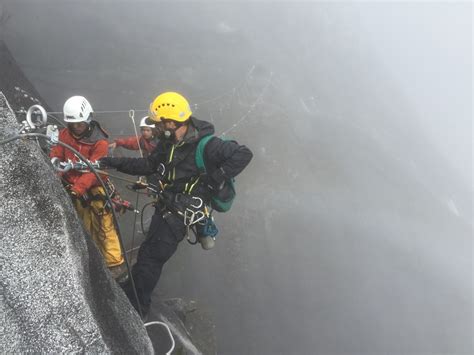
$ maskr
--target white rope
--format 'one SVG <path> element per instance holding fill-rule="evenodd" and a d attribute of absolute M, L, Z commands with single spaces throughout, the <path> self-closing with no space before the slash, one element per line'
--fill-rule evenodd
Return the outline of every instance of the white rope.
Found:
<path fill-rule="evenodd" d="M 164 326 L 167 330 L 172 342 L 172 344 L 171 349 L 165 354 L 167 355 L 171 355 L 175 347 L 175 341 L 173 336 L 168 325 L 165 323 L 158 321 L 154 321 L 146 323 L 145 322 L 144 326 L 147 327 L 151 325 L 160 325 Z"/>
<path fill-rule="evenodd" d="M 248 81 L 248 80 L 255 68 L 255 65 L 253 65 L 244 77 L 244 78 L 240 84 L 232 88 L 232 89 L 225 93 L 213 98 L 193 104 L 193 105 L 196 109 L 198 106 L 206 104 L 212 102 L 217 101 L 225 97 L 230 95 L 234 96 L 236 91 L 245 85 Z"/>
<path fill-rule="evenodd" d="M 254 64 L 246 74 L 244 78 L 240 84 L 234 87 L 227 92 L 218 96 L 196 103 L 191 105 L 196 108 L 201 105 L 217 101 L 225 97 L 230 96 L 235 96 L 236 92 L 238 93 L 238 90 L 246 85 L 256 66 Z M 111 114 L 126 113 L 130 114 L 131 111 L 135 112 L 144 112 L 148 114 L 149 110 L 141 109 L 130 109 L 128 110 L 113 110 L 93 111 L 94 114 Z M 63 111 L 48 111 L 47 114 L 50 115 L 54 115 L 63 114 Z M 21 111 L 16 113 L 22 113 Z"/>
<path fill-rule="evenodd" d="M 134 251 L 139 249 L 141 246 L 142 245 L 135 247 L 126 251 L 126 253 L 130 253 Z"/>
<path fill-rule="evenodd" d="M 129 118 L 132 120 L 136 138 L 138 147 L 140 152 L 141 157 L 143 158 L 143 153 L 141 148 L 139 139 L 138 134 L 136 127 L 136 124 L 134 118 L 135 111 L 132 109 L 130 110 L 129 111 Z"/>
<path fill-rule="evenodd" d="M 209 99 L 191 105 L 197 109 L 199 106 L 214 102 L 230 96 L 232 102 L 237 94 L 238 103 L 242 105 L 241 101 L 240 89 L 244 88 L 248 83 L 251 76 L 256 66 L 254 64 L 246 74 L 241 83 L 225 93 Z M 249 108 L 247 112 L 241 117 L 228 129 L 221 133 L 221 137 L 226 135 L 240 125 L 244 121 L 245 121 L 259 103 L 268 88 L 272 83 L 273 72 L 271 74 L 270 79 L 257 98 Z M 128 113 L 133 122 L 135 134 L 137 138 L 137 141 L 141 157 L 143 157 L 143 153 L 140 145 L 134 117 L 134 113 L 139 112 L 144 112 L 148 113 L 148 110 L 140 109 L 131 109 L 129 110 L 112 110 L 94 111 L 93 114 L 111 114 Z M 66 126 L 56 117 L 54 115 L 64 113 L 60 111 L 58 112 L 51 111 L 46 113 L 50 116 L 59 124 L 60 124 L 64 127 Z M 212 112 L 210 112 L 211 116 L 211 121 L 213 121 Z M 122 134 L 117 135 L 111 134 L 113 136 L 122 136 Z M 24 112 L 16 112 L 20 114 Z M 222 111 L 222 106 L 220 110 Z"/>
<path fill-rule="evenodd" d="M 106 111 L 93 111 L 94 114 L 99 114 L 116 113 L 128 113 L 132 110 L 135 112 L 148 112 L 148 110 L 138 109 L 131 109 L 129 110 L 124 110 Z M 63 114 L 63 112 L 61 111 L 59 112 L 46 112 L 49 114 Z"/>
<path fill-rule="evenodd" d="M 224 136 L 237 127 L 246 119 L 255 108 L 259 102 L 262 98 L 269 86 L 272 84 L 273 73 L 272 71 L 270 78 L 268 82 L 262 90 L 257 98 L 250 107 L 248 111 L 235 123 L 228 129 L 222 133 L 221 134 L 220 136 Z"/>

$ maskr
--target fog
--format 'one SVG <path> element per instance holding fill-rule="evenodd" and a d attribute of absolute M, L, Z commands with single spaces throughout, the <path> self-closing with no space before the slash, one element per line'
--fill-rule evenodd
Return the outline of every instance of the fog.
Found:
<path fill-rule="evenodd" d="M 386 2 L 277 2 L 37 1 L 6 0 L 2 9 L 11 16 L 2 26 L 2 37 L 23 70 L 53 111 L 60 111 L 67 97 L 78 94 L 86 96 L 113 137 L 134 133 L 127 111 L 134 108 L 138 119 L 145 115 L 149 102 L 160 92 L 174 90 L 183 93 L 191 103 L 195 117 L 213 122 L 217 132 L 248 146 L 254 153 L 254 160 L 237 179 L 237 199 L 231 212 L 216 216 L 220 232 L 215 250 L 207 252 L 183 242 L 174 258 L 166 265 L 155 296 L 194 299 L 215 318 L 218 354 L 433 354 L 438 353 L 469 354 L 473 353 L 472 236 L 472 3 Z M 124 233 L 130 236 L 132 220 L 124 219 Z"/>

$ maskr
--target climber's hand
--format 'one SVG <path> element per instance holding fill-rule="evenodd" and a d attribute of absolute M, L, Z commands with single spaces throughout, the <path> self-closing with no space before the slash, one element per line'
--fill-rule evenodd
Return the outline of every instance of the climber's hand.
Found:
<path fill-rule="evenodd" d="M 111 168 L 115 168 L 117 166 L 117 162 L 116 158 L 108 157 L 104 157 L 98 160 L 99 164 L 99 169 Z"/>

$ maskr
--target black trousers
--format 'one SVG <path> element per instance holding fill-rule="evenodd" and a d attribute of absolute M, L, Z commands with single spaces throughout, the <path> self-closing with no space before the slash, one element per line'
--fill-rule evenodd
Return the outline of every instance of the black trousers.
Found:
<path fill-rule="evenodd" d="M 160 278 L 163 266 L 175 252 L 179 243 L 185 237 L 186 229 L 182 219 L 168 212 L 163 213 L 157 210 L 152 219 L 147 237 L 140 247 L 137 258 L 137 263 L 133 266 L 132 273 L 139 302 L 143 313 L 147 313 L 150 307 L 151 301 L 151 295 Z M 135 296 L 130 281 L 123 287 L 132 305 L 138 310 Z"/>

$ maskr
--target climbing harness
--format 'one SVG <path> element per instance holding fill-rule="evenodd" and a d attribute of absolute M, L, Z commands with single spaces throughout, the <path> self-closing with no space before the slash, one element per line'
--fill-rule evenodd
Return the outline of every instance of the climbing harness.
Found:
<path fill-rule="evenodd" d="M 149 206 L 158 207 L 162 204 L 165 205 L 168 210 L 181 217 L 186 228 L 186 233 L 187 241 L 191 244 L 197 244 L 197 237 L 192 242 L 189 231 L 193 231 L 194 235 L 210 236 L 214 238 L 217 234 L 217 229 L 210 211 L 204 203 L 203 198 L 182 193 L 173 193 L 163 190 L 163 186 L 158 186 L 139 180 L 133 184 L 126 185 L 127 189 L 143 194 L 153 194 L 154 200 L 144 205 L 141 211 L 141 229 L 143 234 L 146 235 L 148 231 L 145 228 L 144 223 L 145 211 Z M 204 226 L 198 230 L 203 230 L 204 234 L 197 231 L 197 225 Z M 141 192 L 138 190 L 146 190 L 149 192 Z"/>

